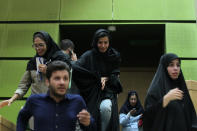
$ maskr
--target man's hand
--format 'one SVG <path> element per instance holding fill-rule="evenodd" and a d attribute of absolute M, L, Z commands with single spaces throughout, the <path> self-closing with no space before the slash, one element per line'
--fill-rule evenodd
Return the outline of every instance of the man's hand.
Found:
<path fill-rule="evenodd" d="M 175 89 L 171 89 L 163 98 L 163 107 L 166 107 L 169 103 L 170 101 L 177 100 L 182 100 L 183 98 L 183 91 L 179 90 L 181 89 L 176 88 Z"/>
<path fill-rule="evenodd" d="M 75 54 L 72 50 L 71 60 L 73 61 L 77 61 L 77 57 L 76 52 Z"/>
<path fill-rule="evenodd" d="M 88 111 L 84 109 L 80 112 L 79 113 L 77 116 L 79 120 L 79 122 L 85 126 L 89 126 L 90 124 L 90 117 L 91 117 L 89 112 L 86 112 Z"/>

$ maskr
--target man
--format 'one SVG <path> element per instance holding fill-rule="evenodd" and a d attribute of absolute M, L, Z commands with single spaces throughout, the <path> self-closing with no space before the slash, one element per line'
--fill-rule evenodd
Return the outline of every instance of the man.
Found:
<path fill-rule="evenodd" d="M 60 44 L 60 48 L 63 52 L 65 54 L 69 56 L 69 57 L 72 61 L 76 61 L 77 59 L 77 57 L 75 53 L 74 52 L 74 48 L 75 46 L 73 42 L 69 39 L 65 39 L 61 41 Z"/>
<path fill-rule="evenodd" d="M 60 44 L 60 48 L 64 54 L 65 54 L 67 58 L 71 60 L 71 63 L 74 63 L 72 62 L 77 61 L 77 57 L 75 53 L 74 52 L 75 45 L 74 44 L 70 39 L 65 39 L 61 40 Z M 69 87 L 67 91 L 68 94 L 80 94 L 80 92 L 78 88 L 74 82 L 74 81 L 71 80 L 70 83 Z M 70 75 L 72 78 L 72 68 L 71 71 L 71 75 Z"/>
<path fill-rule="evenodd" d="M 69 67 L 66 63 L 59 61 L 54 61 L 47 66 L 46 77 L 46 84 L 48 85 L 49 89 L 48 93 L 46 94 L 33 95 L 29 97 L 24 107 L 20 112 L 18 116 L 17 123 L 17 131 L 25 131 L 27 126 L 28 119 L 32 116 L 34 116 L 34 129 L 37 131 L 72 131 L 76 130 L 76 124 L 79 124 L 81 129 L 86 130 L 95 130 L 95 124 L 93 119 L 90 115 L 86 110 L 86 106 L 84 101 L 81 96 L 77 95 L 73 95 L 67 94 L 66 93 L 69 83 L 69 78 L 70 74 Z"/>

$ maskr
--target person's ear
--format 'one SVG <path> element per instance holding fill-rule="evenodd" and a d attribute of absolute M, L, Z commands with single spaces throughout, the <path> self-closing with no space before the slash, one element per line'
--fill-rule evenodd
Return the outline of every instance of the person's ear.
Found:
<path fill-rule="evenodd" d="M 47 79 L 46 78 L 45 82 L 48 87 L 49 87 L 49 80 Z"/>

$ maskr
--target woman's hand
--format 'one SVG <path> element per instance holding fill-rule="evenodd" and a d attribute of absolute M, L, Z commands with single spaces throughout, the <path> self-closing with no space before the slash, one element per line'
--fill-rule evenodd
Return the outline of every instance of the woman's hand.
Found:
<path fill-rule="evenodd" d="M 46 74 L 46 72 L 47 66 L 44 64 L 39 64 L 38 69 L 39 67 L 39 71 L 45 74 Z"/>
<path fill-rule="evenodd" d="M 0 108 L 4 107 L 5 106 L 10 106 L 11 104 L 12 103 L 17 99 L 19 98 L 19 93 L 18 95 L 17 93 L 13 95 L 10 99 L 2 101 L 1 103 L 0 101 Z"/>
<path fill-rule="evenodd" d="M 9 98 L 9 100 L 5 100 L 1 102 L 0 103 L 0 108 L 4 108 L 2 107 L 7 106 L 11 104 L 12 102 L 10 100 Z"/>
<path fill-rule="evenodd" d="M 175 89 L 171 89 L 163 98 L 163 107 L 166 107 L 169 103 L 170 101 L 177 100 L 182 100 L 183 98 L 183 91 L 179 90 L 181 89 L 176 88 Z"/>
<path fill-rule="evenodd" d="M 108 77 L 101 77 L 101 83 L 102 85 L 101 90 L 104 90 L 105 84 L 107 80 L 108 82 Z"/>
<path fill-rule="evenodd" d="M 130 115 L 134 115 L 136 113 L 136 109 L 134 108 L 130 110 Z"/>

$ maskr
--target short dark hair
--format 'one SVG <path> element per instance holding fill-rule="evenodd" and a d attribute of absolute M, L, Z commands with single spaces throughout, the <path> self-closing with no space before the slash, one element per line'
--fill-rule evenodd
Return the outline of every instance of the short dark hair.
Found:
<path fill-rule="evenodd" d="M 70 78 L 70 69 L 67 63 L 66 63 L 62 61 L 54 61 L 50 63 L 49 63 L 47 67 L 46 74 L 47 79 L 50 80 L 50 78 L 53 72 L 57 71 L 64 70 L 68 71 L 69 75 Z"/>
<path fill-rule="evenodd" d="M 68 50 L 66 49 L 71 48 L 73 51 L 75 46 L 74 43 L 69 39 L 65 39 L 61 41 L 60 44 L 60 49 L 64 50 Z"/>

